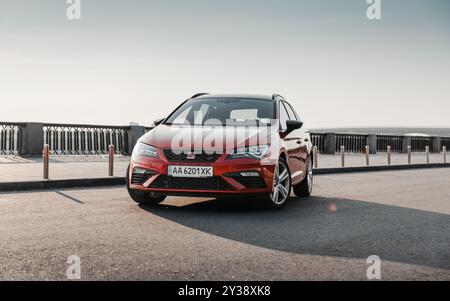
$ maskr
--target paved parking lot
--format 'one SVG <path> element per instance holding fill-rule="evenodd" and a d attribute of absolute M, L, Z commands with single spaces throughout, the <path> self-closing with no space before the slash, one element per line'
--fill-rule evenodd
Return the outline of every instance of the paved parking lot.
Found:
<path fill-rule="evenodd" d="M 109 168 L 107 156 L 52 156 L 50 160 L 49 169 L 49 175 L 51 180 L 73 179 L 86 178 L 100 178 L 108 176 Z M 0 157 L 0 182 L 38 181 L 43 180 L 43 163 L 42 158 Z M 114 176 L 121 177 L 125 176 L 127 167 L 131 158 L 124 156 L 115 156 L 114 172 Z"/>
<path fill-rule="evenodd" d="M 231 200 L 215 200 L 173 197 L 158 206 L 140 207 L 131 201 L 123 187 L 0 194 L 0 280 L 17 280 L 66 279 L 67 257 L 75 254 L 81 258 L 81 280 L 309 280 L 366 280 L 367 256 L 378 255 L 381 259 L 381 277 L 386 280 L 450 280 L 450 168 L 316 176 L 314 196 L 308 199 L 291 199 L 289 205 L 281 210 L 266 210 L 251 199 Z"/>

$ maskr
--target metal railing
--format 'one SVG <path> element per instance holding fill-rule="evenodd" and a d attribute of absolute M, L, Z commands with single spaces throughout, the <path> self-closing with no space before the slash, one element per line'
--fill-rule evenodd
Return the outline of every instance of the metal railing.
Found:
<path fill-rule="evenodd" d="M 48 144 L 50 154 L 55 155 L 106 155 L 110 145 L 114 145 L 115 153 L 124 155 L 129 154 L 136 142 L 144 132 L 148 132 L 154 128 L 137 125 L 129 126 L 115 126 L 72 124 L 40 123 L 26 123 L 0 122 L 0 155 L 6 155 L 41 156 L 43 144 Z M 371 153 L 386 152 L 389 145 L 391 152 L 396 153 L 407 152 L 408 147 L 414 152 L 424 152 L 426 148 L 435 153 L 440 152 L 444 146 L 450 150 L 450 137 L 409 136 L 393 135 L 375 135 L 348 133 L 349 134 L 316 132 L 311 131 L 310 135 L 312 144 L 317 147 L 317 153 L 332 154 L 339 153 L 342 145 L 347 153 L 364 153 L 368 145 Z M 38 137 L 40 132 L 44 136 Z"/>
<path fill-rule="evenodd" d="M 445 146 L 447 150 L 450 150 L 450 137 L 442 137 L 441 140 L 441 149 Z"/>
<path fill-rule="evenodd" d="M 317 151 L 320 153 L 323 153 L 325 149 L 325 133 L 310 133 L 311 141 L 312 145 L 317 147 Z"/>
<path fill-rule="evenodd" d="M 433 138 L 431 137 L 422 137 L 412 136 L 411 139 L 411 148 L 412 152 L 424 152 L 427 146 L 431 148 L 433 144 Z"/>
<path fill-rule="evenodd" d="M 91 125 L 69 124 L 44 124 L 43 130 L 44 138 L 44 143 L 49 145 L 50 149 L 50 154 L 55 155 L 93 155 L 108 154 L 109 146 L 114 144 L 115 153 L 126 155 L 129 149 L 128 140 L 128 127 L 108 126 Z"/>
<path fill-rule="evenodd" d="M 20 155 L 21 150 L 22 136 L 22 129 L 24 124 L 20 123 L 16 123 L 0 122 L 0 155 Z"/>
<path fill-rule="evenodd" d="M 352 134 L 336 134 L 336 141 L 335 150 L 336 152 L 340 152 L 341 148 L 341 146 L 344 146 L 346 152 L 355 153 L 363 153 L 365 152 L 365 148 L 367 144 L 367 139 L 368 135 Z"/>
<path fill-rule="evenodd" d="M 400 153 L 404 152 L 403 151 L 403 136 L 387 135 L 377 135 L 377 152 L 387 152 L 387 149 L 389 145 L 391 148 L 391 152 Z"/>

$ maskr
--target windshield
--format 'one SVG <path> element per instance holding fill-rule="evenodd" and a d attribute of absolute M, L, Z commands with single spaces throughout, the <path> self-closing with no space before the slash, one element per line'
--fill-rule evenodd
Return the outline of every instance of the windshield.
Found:
<path fill-rule="evenodd" d="M 169 116 L 165 123 L 166 125 L 174 124 L 203 125 L 207 124 L 216 125 L 270 125 L 275 118 L 275 102 L 269 100 L 253 99 L 231 98 L 205 98 L 201 99 L 192 99 L 186 102 Z"/>

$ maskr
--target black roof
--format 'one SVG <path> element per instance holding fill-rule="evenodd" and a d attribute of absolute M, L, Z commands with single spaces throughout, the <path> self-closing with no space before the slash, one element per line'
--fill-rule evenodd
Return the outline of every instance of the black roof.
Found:
<path fill-rule="evenodd" d="M 198 99 L 217 98 L 242 98 L 251 99 L 272 100 L 276 100 L 278 96 L 279 97 L 282 98 L 281 96 L 276 94 L 272 95 L 267 95 L 247 94 L 202 94 L 194 98 Z"/>

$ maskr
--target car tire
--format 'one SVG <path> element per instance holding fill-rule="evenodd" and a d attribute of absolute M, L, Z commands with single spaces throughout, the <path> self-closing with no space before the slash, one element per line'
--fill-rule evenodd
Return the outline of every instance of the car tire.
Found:
<path fill-rule="evenodd" d="M 308 197 L 311 195 L 313 186 L 313 182 L 312 157 L 308 155 L 307 166 L 307 174 L 305 178 L 298 184 L 293 186 L 293 190 L 295 195 L 301 197 Z"/>
<path fill-rule="evenodd" d="M 131 189 L 129 183 L 129 178 L 130 166 L 128 166 L 126 175 L 127 187 L 128 192 L 130 196 L 136 203 L 144 205 L 155 205 L 163 201 L 167 196 L 162 194 L 158 194 L 153 192 L 147 192 Z"/>
<path fill-rule="evenodd" d="M 280 158 L 277 164 L 275 171 L 273 188 L 272 193 L 265 198 L 266 204 L 269 208 L 274 208 L 278 209 L 283 207 L 287 202 L 290 196 L 291 190 L 291 174 L 288 166 L 286 162 L 283 158 Z M 280 174 L 284 178 L 280 179 Z M 276 189 L 278 189 L 278 193 L 276 193 Z M 281 193 L 280 195 L 281 189 L 283 189 Z M 282 196 L 282 199 L 278 198 Z M 286 172 L 286 174 L 283 173 Z"/>

